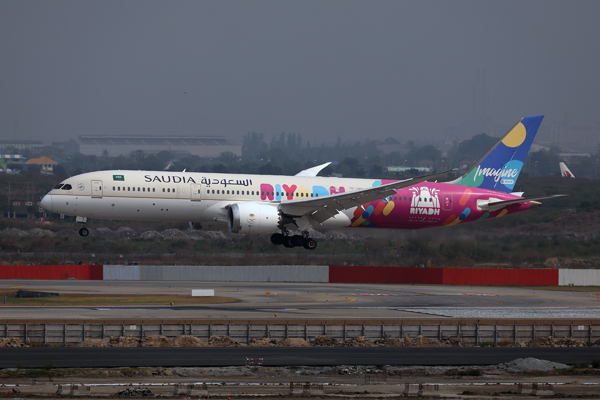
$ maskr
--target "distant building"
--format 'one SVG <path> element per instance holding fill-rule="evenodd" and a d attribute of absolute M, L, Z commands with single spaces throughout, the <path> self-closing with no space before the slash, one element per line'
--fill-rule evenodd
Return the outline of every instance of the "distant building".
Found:
<path fill-rule="evenodd" d="M 204 157 L 216 157 L 225 152 L 229 152 L 241 157 L 241 146 L 234 142 L 221 136 L 207 137 L 193 137 L 179 136 L 169 137 L 147 136 L 93 136 L 80 136 L 65 143 L 64 148 L 67 153 L 80 153 L 86 155 L 107 156 L 127 156 L 135 151 L 140 150 L 147 154 L 155 154 L 165 150 L 174 154 L 181 155 L 189 154 Z"/>
<path fill-rule="evenodd" d="M 20 151 L 27 149 L 40 148 L 44 147 L 44 143 L 42 141 L 32 140 L 0 140 L 0 151 L 3 151 L 8 148 L 13 148 Z"/>
<path fill-rule="evenodd" d="M 49 174 L 53 173 L 54 167 L 59 164 L 55 161 L 45 156 L 41 156 L 43 157 L 31 159 L 26 162 L 27 165 L 37 165 L 41 166 L 41 172 Z"/>
<path fill-rule="evenodd" d="M 0 173 L 14 173 L 19 171 L 15 171 L 15 166 L 24 165 L 26 160 L 23 155 L 13 154 L 0 154 Z"/>

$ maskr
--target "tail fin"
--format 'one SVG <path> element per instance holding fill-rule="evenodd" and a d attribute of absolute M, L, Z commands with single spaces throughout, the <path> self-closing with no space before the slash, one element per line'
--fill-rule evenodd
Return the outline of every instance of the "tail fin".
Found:
<path fill-rule="evenodd" d="M 542 120 L 543 115 L 524 117 L 511 129 L 479 160 L 459 178 L 449 183 L 494 190 L 511 193 L 513 189 L 523 165 Z"/>
<path fill-rule="evenodd" d="M 572 178 L 576 178 L 565 164 L 564 162 L 560 162 L 559 164 L 562 177 Z"/>

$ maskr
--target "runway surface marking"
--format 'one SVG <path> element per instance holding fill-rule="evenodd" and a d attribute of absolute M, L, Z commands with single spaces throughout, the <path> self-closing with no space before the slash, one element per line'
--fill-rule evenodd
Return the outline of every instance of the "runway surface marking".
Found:
<path fill-rule="evenodd" d="M 354 295 L 361 296 L 398 296 L 394 294 L 384 293 L 360 293 Z"/>
<path fill-rule="evenodd" d="M 478 293 L 464 293 L 461 295 L 468 296 L 502 296 L 498 294 L 494 294 Z"/>

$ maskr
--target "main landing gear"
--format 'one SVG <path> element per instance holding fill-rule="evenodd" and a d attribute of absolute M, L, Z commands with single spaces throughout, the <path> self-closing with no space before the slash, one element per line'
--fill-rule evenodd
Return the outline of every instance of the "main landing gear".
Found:
<path fill-rule="evenodd" d="M 79 233 L 79 235 L 83 237 L 87 237 L 89 235 L 89 231 L 87 227 L 83 226 L 85 227 L 80 228 Z"/>
<path fill-rule="evenodd" d="M 314 250 L 317 246 L 317 242 L 313 239 L 309 237 L 309 233 L 305 231 L 302 235 L 289 235 L 286 229 L 285 234 L 281 233 L 276 233 L 271 236 L 271 242 L 275 245 L 282 245 L 287 248 L 299 247 L 301 246 L 309 250 Z"/>

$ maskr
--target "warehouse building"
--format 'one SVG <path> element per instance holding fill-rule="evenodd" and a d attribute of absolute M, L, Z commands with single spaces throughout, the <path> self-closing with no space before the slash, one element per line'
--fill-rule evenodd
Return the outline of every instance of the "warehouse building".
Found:
<path fill-rule="evenodd" d="M 241 156 L 241 146 L 234 142 L 221 136 L 203 137 L 176 136 L 170 137 L 144 136 L 98 136 L 84 135 L 66 142 L 64 148 L 67 153 L 80 153 L 85 155 L 108 156 L 114 157 L 122 155 L 127 156 L 139 149 L 146 154 L 155 154 L 162 151 L 168 151 L 174 154 L 181 155 L 188 154 L 203 157 L 216 157 L 225 152 L 230 152 L 238 156 Z"/>

